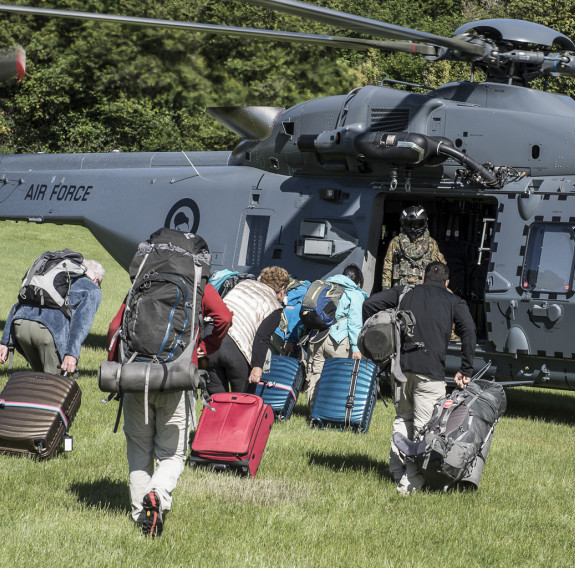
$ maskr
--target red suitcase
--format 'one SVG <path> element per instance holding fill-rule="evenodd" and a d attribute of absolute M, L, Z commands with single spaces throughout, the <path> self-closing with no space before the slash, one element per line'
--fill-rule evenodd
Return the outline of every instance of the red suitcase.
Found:
<path fill-rule="evenodd" d="M 43 459 L 51 457 L 60 447 L 81 404 L 81 390 L 73 378 L 32 371 L 15 372 L 8 380 L 0 395 L 0 453 L 19 454 L 27 454 Z"/>
<path fill-rule="evenodd" d="M 209 465 L 215 469 L 232 469 L 255 477 L 274 421 L 274 413 L 271 406 L 264 403 L 262 398 L 253 394 L 233 393 L 217 393 L 212 396 L 209 404 L 213 410 L 207 407 L 203 409 L 195 435 L 191 445 L 191 452 L 187 462 L 191 465 Z"/>

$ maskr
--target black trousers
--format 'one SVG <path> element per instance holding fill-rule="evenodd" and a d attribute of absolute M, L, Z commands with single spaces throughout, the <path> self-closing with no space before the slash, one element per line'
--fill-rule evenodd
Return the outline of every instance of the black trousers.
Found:
<path fill-rule="evenodd" d="M 250 370 L 250 366 L 242 353 L 234 341 L 229 336 L 225 336 L 222 342 L 220 349 L 214 354 L 209 356 L 208 377 L 207 390 L 210 395 L 217 393 L 228 392 L 248 392 L 248 381 Z"/>

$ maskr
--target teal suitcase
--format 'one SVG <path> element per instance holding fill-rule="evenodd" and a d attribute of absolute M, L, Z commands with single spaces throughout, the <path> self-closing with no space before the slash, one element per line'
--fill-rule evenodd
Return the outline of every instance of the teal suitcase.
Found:
<path fill-rule="evenodd" d="M 322 371 L 310 417 L 310 426 L 322 428 L 330 427 L 340 429 L 350 429 L 363 434 L 368 431 L 377 396 L 377 365 L 366 359 L 357 360 L 351 359 L 334 358 L 326 360 Z"/>

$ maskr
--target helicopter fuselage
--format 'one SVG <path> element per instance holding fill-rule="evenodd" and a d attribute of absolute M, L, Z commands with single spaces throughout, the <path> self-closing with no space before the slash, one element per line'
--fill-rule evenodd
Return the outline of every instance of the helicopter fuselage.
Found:
<path fill-rule="evenodd" d="M 509 85 L 464 82 L 449 84 L 422 95 L 383 86 L 363 87 L 347 95 L 311 100 L 279 113 L 264 140 L 245 139 L 231 152 L 129 153 L 50 155 L 5 155 L 0 158 L 0 219 L 83 224 L 125 268 L 139 243 L 161 226 L 200 233 L 211 247 L 213 271 L 223 267 L 254 272 L 269 264 L 283 265 L 294 277 L 313 279 L 339 273 L 347 263 L 354 262 L 363 267 L 366 291 L 377 290 L 381 280 L 381 260 L 387 244 L 397 230 L 400 208 L 413 203 L 423 203 L 430 217 L 430 229 L 444 252 L 457 285 L 453 291 L 465 298 L 473 309 L 481 337 L 476 366 L 491 359 L 490 374 L 503 381 L 539 382 L 559 388 L 575 388 L 575 357 L 569 330 L 575 312 L 573 255 L 575 250 L 575 152 L 572 140 L 575 129 L 575 103 L 567 97 Z M 458 371 L 459 359 L 455 344 L 448 355 L 448 374 Z"/>

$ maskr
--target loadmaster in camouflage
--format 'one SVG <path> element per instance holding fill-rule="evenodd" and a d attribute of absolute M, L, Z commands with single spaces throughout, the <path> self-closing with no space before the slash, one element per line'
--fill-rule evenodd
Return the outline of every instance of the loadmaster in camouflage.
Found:
<path fill-rule="evenodd" d="M 397 285 L 418 284 L 422 282 L 425 268 L 431 261 L 439 261 L 446 264 L 446 260 L 440 251 L 436 241 L 430 235 L 426 228 L 422 235 L 412 241 L 403 231 L 391 240 L 384 260 L 382 276 L 382 289 L 384 290 Z"/>

